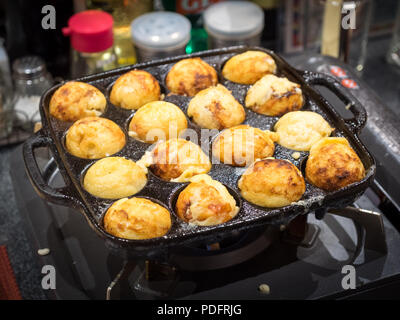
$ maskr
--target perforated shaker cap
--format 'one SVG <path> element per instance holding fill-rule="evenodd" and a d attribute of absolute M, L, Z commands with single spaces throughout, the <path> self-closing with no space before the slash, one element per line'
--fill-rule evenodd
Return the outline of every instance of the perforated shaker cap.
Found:
<path fill-rule="evenodd" d="M 245 39 L 256 35 L 262 31 L 264 27 L 264 13 L 258 5 L 247 1 L 229 1 L 217 3 L 207 8 L 203 14 L 205 29 L 211 35 L 217 38 L 225 40 L 234 40 Z"/>
<path fill-rule="evenodd" d="M 14 77 L 16 79 L 27 79 L 27 80 L 36 78 L 42 76 L 47 73 L 45 62 L 40 57 L 36 56 L 26 56 L 15 60 L 12 66 Z"/>
<path fill-rule="evenodd" d="M 131 33 L 133 42 L 139 47 L 143 47 L 150 50 L 158 51 L 175 49 L 186 45 L 190 39 L 191 24 L 189 20 L 182 15 L 172 12 L 153 12 L 151 13 L 145 14 L 133 20 L 131 24 Z"/>

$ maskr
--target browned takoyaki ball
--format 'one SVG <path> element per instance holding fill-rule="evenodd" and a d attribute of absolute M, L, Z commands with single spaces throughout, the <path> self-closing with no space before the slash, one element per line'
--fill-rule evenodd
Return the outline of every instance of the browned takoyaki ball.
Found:
<path fill-rule="evenodd" d="M 146 104 L 137 110 L 130 122 L 129 127 L 129 135 L 134 138 L 145 142 L 152 143 L 161 140 L 167 140 L 171 138 L 178 137 L 187 127 L 187 121 L 185 115 L 182 110 L 175 105 L 171 103 L 163 101 L 155 101 Z"/>
<path fill-rule="evenodd" d="M 65 141 L 67 150 L 73 155 L 81 158 L 94 159 L 109 156 L 121 150 L 124 146 L 126 142 L 125 135 L 118 125 L 111 120 L 99 117 L 88 117 L 77 121 L 71 126 L 67 132 Z"/>
<path fill-rule="evenodd" d="M 89 84 L 81 82 L 71 81 L 66 83 L 56 90 L 51 99 L 49 106 L 50 114 L 56 118 L 65 121 L 75 121 L 86 117 L 95 116 L 99 116 L 104 112 L 106 105 L 106 98 L 97 88 Z"/>
<path fill-rule="evenodd" d="M 228 192 L 227 188 L 218 181 L 214 180 L 209 176 L 205 174 L 197 175 L 190 179 L 191 183 L 179 194 L 176 204 L 176 212 L 179 218 L 189 223 L 204 226 L 217 225 L 228 221 L 237 215 L 239 209 L 233 196 Z"/>
<path fill-rule="evenodd" d="M 177 182 L 185 182 L 195 175 L 209 172 L 211 168 L 211 163 L 209 159 L 199 146 L 187 140 L 174 138 L 163 142 L 159 142 L 151 152 L 146 154 L 140 163 L 150 168 L 154 174 L 165 180 Z"/>
<path fill-rule="evenodd" d="M 213 143 L 213 156 L 215 157 L 225 164 L 230 164 L 236 166 L 246 166 L 252 163 L 257 159 L 261 159 L 271 157 L 274 153 L 275 149 L 274 142 L 277 138 L 275 133 L 266 130 L 266 131 L 246 125 L 240 125 L 222 131 L 217 137 Z"/>
<path fill-rule="evenodd" d="M 310 152 L 306 165 L 306 178 L 314 185 L 325 190 L 330 191 L 337 190 L 355 182 L 362 180 L 365 175 L 365 170 L 361 160 L 345 138 L 340 138 L 333 137 L 329 138 L 324 138 L 320 140 L 312 146 Z"/>
<path fill-rule="evenodd" d="M 274 60 L 271 56 L 266 53 L 259 51 L 248 51 L 241 54 L 236 55 L 229 59 L 225 64 L 222 71 L 223 77 L 233 82 L 243 84 L 253 84 L 267 74 L 274 74 L 276 71 L 276 65 Z"/>
<path fill-rule="evenodd" d="M 228 89 L 222 85 L 218 84 L 217 86 L 208 88 L 201 91 L 190 101 L 187 112 L 188 116 L 192 118 L 194 122 L 203 128 L 212 129 L 223 129 L 238 125 L 245 120 L 245 112 L 243 106 L 236 100 Z"/>
<path fill-rule="evenodd" d="M 299 110 L 303 105 L 303 99 L 302 92 L 299 85 L 290 81 L 286 78 L 281 78 L 274 75 L 266 75 L 255 83 L 248 91 L 245 101 L 246 106 L 255 112 L 270 116 L 279 116 L 291 111 Z"/>
<path fill-rule="evenodd" d="M 171 229 L 171 219 L 169 211 L 162 206 L 148 199 L 135 197 L 128 199 L 126 198 L 115 201 L 107 211 L 104 217 L 104 227 L 107 232 L 115 236 L 126 239 L 139 240 L 154 238 L 163 236 Z"/>
<path fill-rule="evenodd" d="M 293 202 L 300 200 L 306 189 L 304 178 L 298 168 L 293 164 L 286 160 L 269 158 L 263 160 L 257 161 L 248 168 L 241 177 L 238 184 L 241 194 L 246 200 L 254 204 L 264 207 L 281 207 L 289 205 Z"/>
<path fill-rule="evenodd" d="M 214 68 L 200 58 L 187 58 L 189 59 L 184 59 L 176 63 L 171 69 L 167 75 L 166 80 L 166 86 L 172 93 L 181 95 L 192 96 L 196 95 L 198 92 L 211 86 L 215 86 L 218 82 L 218 77 Z"/>
<path fill-rule="evenodd" d="M 126 109 L 138 109 L 149 102 L 160 100 L 160 87 L 158 81 L 149 72 L 141 70 L 133 70 L 124 74 L 117 79 L 111 90 L 110 99 L 111 103 L 119 107 Z"/>

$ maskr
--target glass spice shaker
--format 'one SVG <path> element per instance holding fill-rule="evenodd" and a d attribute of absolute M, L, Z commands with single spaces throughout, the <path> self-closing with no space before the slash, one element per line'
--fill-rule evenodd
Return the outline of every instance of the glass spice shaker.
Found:
<path fill-rule="evenodd" d="M 170 56 L 185 54 L 185 48 L 190 39 L 191 23 L 185 16 L 172 12 L 165 12 L 161 11 L 144 14 L 132 21 L 131 26 L 131 32 L 133 43 L 134 43 L 138 62 L 143 62 Z"/>
<path fill-rule="evenodd" d="M 16 111 L 16 115 L 19 120 L 25 122 L 26 125 L 31 127 L 32 123 L 40 121 L 39 104 L 41 95 L 49 88 L 53 85 L 53 78 L 47 70 L 44 62 L 39 56 L 25 56 L 14 61 L 12 69 L 13 69 L 13 76 L 15 91 L 15 95 L 14 99 L 15 103 L 14 110 Z"/>

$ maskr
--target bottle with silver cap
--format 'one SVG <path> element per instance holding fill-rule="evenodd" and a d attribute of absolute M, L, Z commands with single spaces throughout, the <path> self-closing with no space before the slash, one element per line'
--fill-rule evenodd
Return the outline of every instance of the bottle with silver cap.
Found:
<path fill-rule="evenodd" d="M 185 54 L 185 48 L 190 38 L 191 25 L 189 20 L 182 15 L 172 12 L 153 12 L 151 13 L 145 14 L 133 20 L 131 24 L 131 33 L 133 42 L 135 46 L 138 62 L 142 62 L 176 55 Z"/>
<path fill-rule="evenodd" d="M 236 45 L 260 46 L 261 36 L 264 26 L 264 11 L 257 5 L 247 1 L 227 1 L 214 4 L 207 8 L 203 14 L 204 26 L 208 34 L 209 44 L 209 48 L 218 48 Z"/>
<path fill-rule="evenodd" d="M 44 91 L 51 87 L 53 83 L 52 77 L 48 72 L 44 62 L 39 56 L 26 56 L 14 61 L 12 69 L 13 69 L 13 77 L 15 89 L 15 109 L 17 117 L 21 120 L 29 122 L 35 122 L 40 121 L 39 106 L 40 98 Z"/>

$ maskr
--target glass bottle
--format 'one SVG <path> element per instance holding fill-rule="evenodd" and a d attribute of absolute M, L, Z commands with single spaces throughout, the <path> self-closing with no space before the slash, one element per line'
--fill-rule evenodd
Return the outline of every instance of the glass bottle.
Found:
<path fill-rule="evenodd" d="M 136 55 L 135 50 L 132 44 L 130 24 L 133 20 L 141 15 L 153 11 L 153 0 L 86 0 L 86 7 L 89 9 L 101 9 L 111 14 L 113 18 L 114 22 L 113 30 L 114 34 L 114 49 L 117 59 L 118 66 L 124 66 L 136 63 Z"/>
<path fill-rule="evenodd" d="M 62 29 L 64 35 L 70 36 L 71 46 L 71 77 L 75 78 L 96 73 L 107 71 L 118 67 L 117 58 L 113 46 L 113 19 L 111 15 L 100 10 L 88 10 L 77 13 L 68 20 L 68 27 Z"/>
<path fill-rule="evenodd" d="M 114 69 L 118 67 L 117 60 L 114 50 L 112 47 L 108 49 L 103 51 L 92 53 L 79 52 L 79 51 L 72 49 L 71 56 L 72 56 L 71 63 L 71 78 L 76 78 L 84 76 L 102 72 Z"/>
<path fill-rule="evenodd" d="M 41 96 L 45 91 L 53 85 L 53 78 L 47 71 L 44 61 L 39 56 L 27 56 L 15 60 L 12 67 L 13 71 L 13 76 L 15 91 L 15 95 L 14 99 L 15 103 L 14 109 L 19 120 L 25 122 L 24 124 L 27 128 L 31 127 L 32 123 L 40 121 L 39 105 Z"/>

